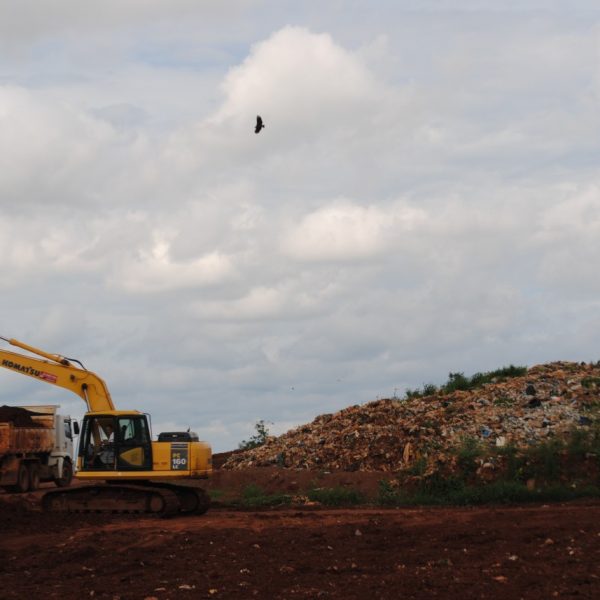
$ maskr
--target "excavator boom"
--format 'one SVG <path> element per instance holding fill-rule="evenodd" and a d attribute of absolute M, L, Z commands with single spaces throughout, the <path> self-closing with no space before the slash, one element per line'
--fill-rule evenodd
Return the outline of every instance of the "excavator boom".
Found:
<path fill-rule="evenodd" d="M 92 372 L 72 364 L 70 360 L 59 355 L 47 353 L 17 340 L 0 337 L 12 345 L 44 358 L 43 359 L 16 353 L 0 349 L 0 366 L 69 390 L 81 397 L 86 402 L 89 412 L 111 411 L 115 409 L 109 392 L 105 383 L 99 376 Z"/>

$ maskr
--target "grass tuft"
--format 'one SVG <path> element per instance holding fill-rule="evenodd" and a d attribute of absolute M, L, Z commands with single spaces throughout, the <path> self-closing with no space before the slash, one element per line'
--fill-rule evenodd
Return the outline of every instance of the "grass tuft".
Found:
<path fill-rule="evenodd" d="M 430 383 L 424 385 L 422 389 L 407 389 L 405 393 L 405 399 L 419 398 L 439 394 L 449 394 L 456 391 L 466 391 L 478 388 L 489 383 L 496 383 L 504 381 L 507 379 L 525 375 L 527 372 L 527 366 L 516 366 L 512 364 L 493 371 L 481 373 L 477 373 L 470 377 L 466 376 L 461 372 L 450 372 L 448 380 L 444 385 L 438 387 Z"/>
<path fill-rule="evenodd" d="M 243 489 L 241 497 L 241 505 L 248 508 L 266 507 L 288 505 L 292 502 L 292 497 L 286 494 L 281 493 L 273 494 L 268 494 L 259 486 L 255 484 L 250 484 Z"/>
<path fill-rule="evenodd" d="M 308 491 L 307 496 L 311 502 L 318 502 L 326 506 L 350 506 L 364 504 L 366 500 L 365 496 L 356 489 L 340 487 L 331 488 L 314 488 Z"/>

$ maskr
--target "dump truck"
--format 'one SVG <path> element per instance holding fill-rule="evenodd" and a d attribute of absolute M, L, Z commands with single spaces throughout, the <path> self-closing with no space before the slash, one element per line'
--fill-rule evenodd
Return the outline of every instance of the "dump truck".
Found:
<path fill-rule="evenodd" d="M 59 487 L 69 487 L 73 476 L 73 438 L 78 432 L 78 424 L 68 416 L 59 414 L 57 405 L 38 405 L 34 406 L 0 406 L 0 486 L 10 493 L 21 493 L 38 489 L 40 482 L 53 482 Z"/>

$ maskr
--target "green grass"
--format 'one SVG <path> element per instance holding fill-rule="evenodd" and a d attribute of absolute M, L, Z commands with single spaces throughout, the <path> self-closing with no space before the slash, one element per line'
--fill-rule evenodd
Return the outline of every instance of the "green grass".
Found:
<path fill-rule="evenodd" d="M 469 390 L 478 388 L 489 383 L 505 381 L 507 379 L 525 375 L 527 372 L 527 367 L 523 366 L 515 366 L 511 364 L 507 367 L 503 367 L 490 372 L 476 373 L 470 377 L 466 377 L 462 372 L 450 373 L 448 381 L 445 385 L 441 387 L 441 391 L 445 393 L 450 393 L 457 390 Z"/>
<path fill-rule="evenodd" d="M 574 427 L 566 439 L 550 438 L 531 446 L 521 447 L 511 444 L 498 448 L 492 447 L 475 437 L 465 437 L 454 450 L 456 470 L 451 475 L 439 471 L 426 475 L 428 464 L 426 455 L 422 455 L 396 479 L 380 481 L 376 497 L 367 497 L 357 489 L 345 487 L 320 487 L 316 480 L 311 483 L 308 491 L 299 492 L 310 500 L 329 507 L 354 506 L 372 503 L 384 506 L 451 505 L 467 505 L 560 501 L 586 497 L 600 497 L 600 423 L 594 421 L 591 426 L 583 428 Z M 258 508 L 291 505 L 294 496 L 283 493 L 269 494 L 257 484 L 250 484 L 243 489 L 238 499 L 227 502 L 233 506 L 248 508 Z M 476 475 L 477 469 L 483 458 L 496 465 L 494 482 L 479 481 Z M 210 490 L 211 499 L 220 499 L 224 493 L 220 490 Z M 410 483 L 403 487 L 404 480 Z"/>
<path fill-rule="evenodd" d="M 407 389 L 405 393 L 405 399 L 418 398 L 438 394 L 449 394 L 456 391 L 466 391 L 478 388 L 488 383 L 505 381 L 507 379 L 525 375 L 527 372 L 527 366 L 516 366 L 512 364 L 493 371 L 481 373 L 476 373 L 470 377 L 466 376 L 461 372 L 450 372 L 447 382 L 438 388 L 433 384 L 425 384 L 422 389 Z"/>
<path fill-rule="evenodd" d="M 554 501 L 565 501 L 587 497 L 600 497 L 600 487 L 591 485 L 578 488 L 560 484 L 555 484 L 532 490 L 528 488 L 525 484 L 513 481 L 498 481 L 484 485 L 467 485 L 455 482 L 443 489 L 436 490 L 425 487 L 409 492 L 396 489 L 388 482 L 384 481 L 380 482 L 377 504 L 384 506 L 408 506 L 427 505 L 466 506 L 488 504 L 505 504 Z"/>
<path fill-rule="evenodd" d="M 240 503 L 243 507 L 250 508 L 267 507 L 287 505 L 291 504 L 292 498 L 291 496 L 283 493 L 268 494 L 259 486 L 255 484 L 250 484 L 243 489 L 241 496 Z"/>
<path fill-rule="evenodd" d="M 468 486 L 448 496 L 447 500 L 449 504 L 464 505 L 475 505 L 493 503 L 519 503 L 545 501 L 565 501 L 583 497 L 599 497 L 600 489 L 594 486 L 576 489 L 566 485 L 554 484 L 531 490 L 524 484 L 512 481 L 497 481 L 487 485 L 477 486 Z"/>
<path fill-rule="evenodd" d="M 218 500 L 222 498 L 225 494 L 226 493 L 222 490 L 214 489 L 209 489 L 208 491 L 209 497 L 210 495 L 211 500 Z"/>
<path fill-rule="evenodd" d="M 584 497 L 600 497 L 600 476 L 597 471 L 600 466 L 600 424 L 595 423 L 589 428 L 574 428 L 566 440 L 551 438 L 531 446 L 522 448 L 511 444 L 498 448 L 491 448 L 471 437 L 464 438 L 454 451 L 456 458 L 456 471 L 450 475 L 437 471 L 422 478 L 416 483 L 408 477 L 408 486 L 403 488 L 402 479 L 380 482 L 376 503 L 383 506 L 448 505 L 473 505 L 491 503 L 513 503 L 543 501 L 561 501 Z M 491 482 L 477 481 L 475 474 L 482 457 L 496 465 L 496 479 Z M 401 475 L 412 477 L 417 474 L 408 469 Z"/>
<path fill-rule="evenodd" d="M 501 406 L 508 407 L 513 406 L 515 402 L 515 400 L 510 398 L 506 396 L 502 396 L 497 398 L 496 398 L 493 403 L 497 406 Z"/>
<path fill-rule="evenodd" d="M 600 377 L 586 377 L 581 380 L 581 385 L 586 388 L 589 389 L 600 387 Z"/>
<path fill-rule="evenodd" d="M 314 488 L 308 491 L 307 496 L 311 502 L 318 502 L 326 506 L 350 506 L 364 504 L 366 500 L 365 496 L 357 490 L 352 488 L 338 487 L 331 488 Z"/>

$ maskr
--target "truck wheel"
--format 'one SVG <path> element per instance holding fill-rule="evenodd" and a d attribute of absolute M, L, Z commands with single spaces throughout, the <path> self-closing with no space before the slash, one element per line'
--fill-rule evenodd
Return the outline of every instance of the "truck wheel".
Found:
<path fill-rule="evenodd" d="M 34 463 L 28 464 L 28 471 L 29 491 L 34 491 L 39 488 L 40 480 L 40 475 L 38 465 Z"/>
<path fill-rule="evenodd" d="M 26 465 L 24 463 L 20 463 L 18 468 L 17 477 L 17 482 L 14 486 L 10 486 L 11 491 L 14 493 L 24 493 L 28 491 L 29 487 L 29 472 Z"/>
<path fill-rule="evenodd" d="M 59 487 L 68 487 L 71 483 L 73 476 L 73 468 L 71 463 L 68 459 L 63 461 L 62 473 L 61 477 L 55 480 L 55 484 Z"/>

